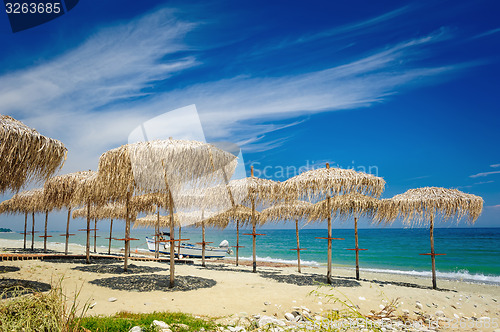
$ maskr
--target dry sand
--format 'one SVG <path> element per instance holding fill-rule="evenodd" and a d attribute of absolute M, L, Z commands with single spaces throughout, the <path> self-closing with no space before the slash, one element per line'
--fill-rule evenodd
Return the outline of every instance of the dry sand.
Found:
<path fill-rule="evenodd" d="M 168 264 L 155 262 L 132 262 L 139 267 L 157 267 L 159 271 L 136 274 L 113 274 L 81 271 L 74 268 L 85 264 L 78 263 L 32 260 L 34 261 L 3 261 L 0 266 L 17 266 L 21 270 L 0 274 L 4 278 L 26 279 L 40 282 L 55 283 L 62 279 L 62 286 L 68 296 L 72 299 L 78 291 L 78 302 L 94 304 L 87 314 L 93 315 L 100 314 L 108 315 L 122 311 L 141 312 L 164 311 L 179 311 L 198 315 L 221 316 L 262 314 L 282 316 L 296 306 L 307 306 L 311 311 L 319 313 L 334 309 L 346 309 L 340 302 L 334 303 L 336 298 L 358 305 L 362 313 L 368 313 L 372 310 L 380 311 L 379 306 L 395 299 L 399 302 L 398 313 L 402 314 L 404 309 L 410 310 L 410 316 L 415 315 L 417 301 L 422 304 L 422 311 L 434 315 L 438 311 L 443 311 L 446 317 L 459 321 L 464 317 L 489 317 L 498 321 L 500 317 L 500 287 L 496 285 L 481 284 L 447 280 L 438 280 L 439 291 L 430 289 L 431 280 L 417 277 L 392 274 L 361 272 L 362 281 L 356 281 L 353 277 L 354 271 L 334 267 L 335 287 L 321 287 L 313 283 L 305 286 L 293 285 L 292 280 L 307 282 L 306 278 L 322 278 L 326 272 L 325 268 L 303 267 L 303 274 L 298 274 L 295 266 L 258 266 L 258 273 L 252 273 L 250 266 L 236 266 L 228 261 L 209 261 L 206 268 L 201 267 L 201 260 L 194 260 L 194 265 L 176 265 L 176 277 L 194 276 L 216 281 L 212 287 L 186 291 L 154 291 L 142 292 L 131 290 L 117 290 L 88 283 L 94 280 L 113 277 L 134 278 L 153 274 L 159 278 L 169 279 Z M 0 248 L 8 248 L 19 247 L 19 241 L 0 240 Z M 76 253 L 82 253 L 82 247 L 72 245 L 71 250 Z M 50 245 L 49 248 L 60 250 L 59 245 Z M 109 298 L 117 298 L 115 302 L 109 302 Z M 120 260 L 115 265 L 123 265 Z M 280 282 L 275 279 L 282 279 L 286 282 Z"/>

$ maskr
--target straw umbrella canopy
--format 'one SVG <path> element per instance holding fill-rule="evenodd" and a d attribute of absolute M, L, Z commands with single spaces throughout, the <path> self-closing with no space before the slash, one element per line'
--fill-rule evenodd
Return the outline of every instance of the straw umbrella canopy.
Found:
<path fill-rule="evenodd" d="M 297 252 L 298 272 L 301 273 L 300 256 L 300 251 L 307 249 L 300 248 L 299 227 L 298 223 L 299 219 L 302 219 L 308 215 L 311 207 L 312 203 L 304 201 L 293 201 L 289 202 L 283 202 L 266 209 L 262 211 L 259 218 L 265 220 L 270 220 L 274 221 L 283 220 L 288 220 L 295 219 L 296 236 L 297 248 L 292 250 L 296 250 Z"/>
<path fill-rule="evenodd" d="M 251 219 L 252 227 L 252 233 L 244 235 L 253 235 L 253 272 L 256 273 L 256 236 L 265 234 L 256 234 L 256 227 L 259 223 L 261 226 L 264 220 L 259 220 L 256 209 L 256 205 L 264 206 L 268 206 L 282 199 L 282 191 L 279 183 L 271 180 L 254 177 L 253 165 L 251 168 L 251 176 L 246 178 L 229 181 L 225 186 L 220 186 L 214 189 L 219 192 L 207 196 L 214 200 L 212 204 L 216 205 L 218 201 L 225 202 L 219 198 L 224 196 L 225 190 L 229 194 L 233 209 L 238 204 L 250 205 L 252 213 Z M 238 257 L 239 239 L 239 221 L 237 220 L 237 243 L 236 248 Z"/>
<path fill-rule="evenodd" d="M 423 255 L 430 255 L 432 262 L 432 277 L 433 289 L 437 289 L 435 262 L 435 256 L 441 254 L 436 254 L 434 250 L 434 239 L 433 235 L 434 225 L 434 219 L 439 218 L 445 222 L 452 217 L 456 218 L 457 222 L 464 218 L 470 223 L 474 223 L 482 212 L 483 204 L 483 199 L 475 195 L 464 193 L 456 189 L 451 189 L 436 187 L 425 187 L 423 188 L 411 189 L 402 194 L 397 195 L 392 198 L 382 200 L 376 215 L 375 219 L 379 221 L 391 222 L 398 218 L 402 218 L 404 223 L 411 226 L 425 226 L 429 225 L 430 233 L 431 252 Z"/>
<path fill-rule="evenodd" d="M 46 251 L 47 228 L 48 216 L 48 211 L 53 209 L 53 207 L 45 203 L 44 191 L 42 187 L 21 192 L 16 194 L 9 200 L 3 203 L 3 208 L 8 213 L 25 213 L 25 235 L 26 237 L 27 216 L 28 212 L 32 214 L 32 232 L 31 230 L 32 238 L 31 249 L 34 250 L 35 219 L 35 213 L 45 212 L 46 214 L 45 222 L 44 249 Z"/>
<path fill-rule="evenodd" d="M 310 210 L 309 217 L 309 221 L 320 220 L 324 220 L 328 218 L 337 218 L 346 219 L 350 217 L 354 217 L 355 248 L 350 250 L 354 250 L 356 253 L 356 279 L 359 280 L 359 251 L 364 249 L 359 249 L 358 238 L 358 228 L 357 226 L 358 218 L 363 216 L 372 218 L 377 210 L 380 200 L 372 197 L 356 193 L 351 193 L 332 197 L 319 202 L 313 205 Z"/>
<path fill-rule="evenodd" d="M 283 192 L 282 196 L 288 199 L 301 199 L 313 201 L 326 198 L 328 205 L 330 196 L 355 192 L 375 197 L 379 197 L 385 189 L 385 181 L 379 177 L 350 169 L 331 168 L 327 162 L 326 168 L 307 171 L 285 181 L 282 187 Z M 332 239 L 331 218 L 330 214 L 327 214 L 328 234 L 327 241 L 328 241 L 327 274 L 327 282 L 331 284 L 332 248 Z M 327 205 L 325 211 L 331 210 Z"/>
<path fill-rule="evenodd" d="M 72 207 L 75 207 L 73 197 L 82 181 L 90 177 L 95 176 L 95 172 L 89 171 L 82 171 L 53 177 L 46 181 L 44 188 L 46 201 L 54 205 L 54 207 L 58 209 L 67 208 L 68 210 L 66 229 L 66 233 L 61 235 L 66 237 L 65 244 L 65 254 L 68 255 L 69 237 L 75 234 L 69 234 L 69 226 Z"/>
<path fill-rule="evenodd" d="M 128 207 L 131 195 L 134 191 L 138 193 L 163 193 L 171 216 L 170 229 L 171 236 L 173 236 L 174 226 L 174 203 L 183 193 L 186 187 L 193 188 L 201 188 L 222 183 L 224 176 L 232 176 L 237 162 L 234 155 L 208 144 L 194 141 L 168 139 L 128 144 L 104 153 L 99 160 L 99 181 L 106 185 L 107 190 L 106 195 L 100 195 L 109 201 L 116 200 L 124 201 Z M 175 265 L 174 260 L 174 246 L 170 245 L 170 287 L 174 286 Z M 124 267 L 127 268 L 127 258 L 129 251 L 130 218 L 126 218 L 125 257 Z M 171 238 L 172 243 L 176 240 Z"/>
<path fill-rule="evenodd" d="M 239 248 L 243 246 L 239 246 L 239 227 L 247 225 L 252 224 L 252 218 L 254 215 L 256 223 L 260 225 L 260 219 L 258 211 L 251 211 L 253 210 L 241 204 L 214 214 L 208 218 L 204 219 L 197 226 L 202 226 L 203 242 L 205 242 L 204 235 L 206 226 L 219 228 L 224 229 L 232 222 L 236 223 L 236 235 L 237 237 L 235 249 L 236 247 L 236 266 L 240 265 L 239 264 Z"/>
<path fill-rule="evenodd" d="M 0 194 L 8 190 L 17 191 L 21 189 L 25 183 L 33 180 L 38 181 L 44 181 L 57 171 L 62 165 L 66 157 L 67 149 L 60 141 L 46 137 L 40 134 L 34 129 L 28 127 L 21 122 L 7 115 L 0 115 Z"/>

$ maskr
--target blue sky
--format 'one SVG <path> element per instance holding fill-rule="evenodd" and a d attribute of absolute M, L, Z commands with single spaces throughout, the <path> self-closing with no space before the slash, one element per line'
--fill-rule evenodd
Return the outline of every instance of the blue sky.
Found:
<path fill-rule="evenodd" d="M 389 197 L 415 187 L 436 186 L 455 188 L 481 196 L 485 199 L 485 210 L 476 225 L 480 227 L 497 226 L 500 219 L 500 108 L 500 4 L 496 1 L 311 1 L 192 1 L 81 1 L 72 11 L 44 25 L 13 34 L 5 14 L 0 13 L 0 113 L 13 116 L 46 135 L 63 141 L 70 151 L 62 173 L 96 168 L 100 153 L 126 143 L 128 134 L 139 124 L 165 112 L 193 104 L 197 107 L 207 138 L 212 141 L 231 141 L 241 145 L 247 166 L 252 165 L 263 176 L 283 181 L 303 166 L 323 166 L 325 162 L 375 173 L 388 181 L 384 197 Z M 1 217 L 0 227 L 9 225 L 17 217 Z M 55 229 L 63 223 L 57 218 Z"/>

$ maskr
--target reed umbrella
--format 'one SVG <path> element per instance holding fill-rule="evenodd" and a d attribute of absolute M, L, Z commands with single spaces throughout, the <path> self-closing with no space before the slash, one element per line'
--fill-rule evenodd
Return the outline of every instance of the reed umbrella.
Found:
<path fill-rule="evenodd" d="M 40 134 L 34 129 L 28 127 L 21 122 L 7 115 L 0 115 L 0 194 L 7 190 L 18 191 L 29 181 L 43 181 L 47 179 L 61 167 L 66 157 L 67 149 L 60 141 L 46 137 Z"/>
<path fill-rule="evenodd" d="M 283 192 L 282 196 L 288 199 L 300 199 L 312 201 L 327 198 L 326 212 L 330 210 L 329 204 L 331 196 L 355 192 L 375 197 L 379 197 L 385 188 L 385 181 L 379 177 L 350 169 L 331 168 L 327 162 L 326 168 L 309 170 L 285 181 L 282 187 Z M 328 237 L 322 239 L 327 239 L 328 243 L 327 272 L 327 282 L 331 284 L 332 248 L 332 241 L 340 238 L 332 238 L 331 218 L 330 214 L 327 214 L 328 233 Z"/>
<path fill-rule="evenodd" d="M 106 186 L 106 194 L 100 196 L 108 201 L 117 200 L 125 201 L 127 207 L 129 204 L 131 195 L 134 191 L 138 193 L 154 193 L 158 192 L 164 194 L 171 218 L 170 225 L 170 232 L 173 236 L 174 226 L 175 201 L 182 195 L 186 187 L 196 188 L 223 183 L 221 173 L 232 175 L 236 165 L 236 156 L 208 144 L 194 141 L 176 140 L 170 139 L 128 144 L 104 153 L 99 160 L 99 181 Z M 126 221 L 125 252 L 124 270 L 127 270 L 127 258 L 130 247 L 130 217 Z M 170 245 L 170 287 L 174 286 L 175 267 L 174 256 L 174 246 Z M 171 239 L 172 245 L 176 239 Z"/>
<path fill-rule="evenodd" d="M 257 222 L 260 222 L 259 212 L 251 209 L 243 205 L 236 205 L 236 206 L 221 212 L 213 214 L 211 217 L 204 219 L 197 225 L 202 227 L 203 239 L 205 243 L 204 232 L 206 226 L 219 228 L 224 229 L 232 222 L 236 222 L 236 246 L 234 246 L 236 249 L 236 266 L 240 265 L 239 264 L 239 250 L 242 246 L 239 245 L 239 232 L 240 226 L 244 226 L 250 224 L 254 215 Z M 201 265 L 205 266 L 204 263 Z"/>
<path fill-rule="evenodd" d="M 218 194 L 214 194 L 207 196 L 219 201 L 220 198 L 226 190 L 231 194 L 231 199 L 234 203 L 232 208 L 236 207 L 236 204 L 250 205 L 252 213 L 251 219 L 252 227 L 252 233 L 243 235 L 251 235 L 253 238 L 252 257 L 253 255 L 253 272 L 256 273 L 256 237 L 264 234 L 256 234 L 256 226 L 266 222 L 258 219 L 258 213 L 256 210 L 256 205 L 264 206 L 273 204 L 281 199 L 281 192 L 279 183 L 274 181 L 255 177 L 253 166 L 251 168 L 251 176 L 246 178 L 229 181 L 225 186 L 221 186 L 217 188 Z M 215 200 L 213 204 L 216 204 Z"/>
<path fill-rule="evenodd" d="M 440 218 L 445 221 L 452 217 L 456 218 L 457 222 L 464 218 L 470 223 L 474 223 L 482 212 L 483 204 L 483 199 L 475 195 L 464 193 L 456 189 L 451 189 L 436 187 L 425 187 L 423 188 L 411 189 L 402 194 L 397 195 L 392 198 L 382 200 L 379 208 L 375 217 L 379 221 L 391 222 L 398 218 L 402 218 L 404 223 L 413 226 L 420 226 L 429 225 L 430 235 L 431 252 L 421 255 L 430 255 L 432 264 L 432 279 L 433 289 L 437 289 L 435 262 L 435 256 L 444 254 L 436 254 L 434 250 L 434 238 L 433 234 L 435 218 Z"/>
<path fill-rule="evenodd" d="M 331 197 L 315 204 L 311 207 L 309 215 L 309 220 L 324 220 L 328 218 L 341 218 L 346 219 L 350 217 L 354 217 L 355 248 L 347 250 L 354 250 L 356 254 L 356 279 L 359 280 L 359 251 L 368 249 L 360 249 L 358 243 L 358 218 L 364 216 L 373 218 L 374 215 L 377 210 L 380 201 L 378 199 L 368 196 L 356 193 L 351 193 L 342 195 Z"/>
<path fill-rule="evenodd" d="M 264 220 L 287 220 L 294 219 L 295 221 L 297 249 L 289 249 L 292 250 L 296 250 L 297 252 L 298 272 L 301 273 L 300 256 L 300 250 L 307 250 L 304 248 L 300 248 L 299 227 L 299 219 L 303 219 L 304 217 L 308 216 L 312 203 L 304 201 L 291 201 L 287 202 L 284 202 L 277 204 L 262 211 L 259 217 Z"/>
<path fill-rule="evenodd" d="M 69 240 L 69 236 L 75 235 L 69 233 L 69 228 L 71 212 L 72 208 L 75 206 L 73 197 L 78 187 L 82 181 L 96 175 L 95 172 L 89 171 L 82 171 L 53 177 L 46 181 L 44 186 L 45 198 L 47 202 L 51 202 L 57 209 L 67 208 L 68 210 L 66 228 L 66 233 L 60 235 L 65 237 L 65 254 L 68 255 Z"/>
<path fill-rule="evenodd" d="M 44 243 L 44 251 L 47 251 L 46 245 L 47 233 L 48 213 L 53 207 L 45 203 L 43 188 L 38 188 L 21 192 L 14 195 L 10 200 L 3 202 L 5 204 L 3 208 L 5 212 L 13 214 L 16 213 L 25 213 L 25 237 L 26 239 L 27 214 L 32 213 L 32 232 L 31 230 L 32 237 L 31 250 L 34 250 L 35 221 L 35 213 L 45 212 L 45 228 Z"/>

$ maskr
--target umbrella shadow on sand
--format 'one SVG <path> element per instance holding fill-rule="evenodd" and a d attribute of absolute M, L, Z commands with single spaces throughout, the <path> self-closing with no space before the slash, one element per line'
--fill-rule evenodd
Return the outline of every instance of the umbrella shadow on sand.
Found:
<path fill-rule="evenodd" d="M 127 271 L 124 271 L 122 264 L 110 264 L 106 265 L 97 264 L 93 265 L 89 265 L 77 266 L 72 269 L 87 272 L 99 273 L 118 274 L 130 274 L 149 273 L 161 271 L 165 271 L 168 269 L 157 267 L 143 266 L 139 266 L 132 264 L 128 265 Z"/>
<path fill-rule="evenodd" d="M 244 269 L 233 266 L 228 266 L 223 264 L 213 265 L 215 264 L 210 264 L 205 267 L 201 266 L 196 266 L 197 269 L 202 270 L 222 271 L 231 272 L 241 272 L 254 273 L 249 269 Z"/>
<path fill-rule="evenodd" d="M 188 291 L 203 288 L 210 288 L 216 285 L 216 280 L 192 276 L 177 276 L 175 282 L 174 287 L 170 288 L 170 283 L 169 276 L 156 274 L 150 274 L 148 275 L 136 275 L 115 277 L 98 279 L 90 281 L 89 283 L 100 286 L 118 290 L 137 291 L 141 292 L 158 291 Z"/>
<path fill-rule="evenodd" d="M 0 279 L 0 299 L 10 298 L 32 293 L 49 291 L 51 288 L 50 284 L 35 281 L 19 279 L 14 279 L 6 278 L 4 279 Z"/>
<path fill-rule="evenodd" d="M 386 285 L 393 285 L 402 287 L 415 288 L 429 290 L 433 290 L 432 286 L 428 286 L 417 284 L 405 282 L 391 281 L 384 281 L 372 279 L 373 280 L 365 279 L 360 279 L 361 281 L 373 283 L 377 284 L 382 287 Z M 435 289 L 439 291 L 457 292 L 458 291 L 454 290 L 438 288 L 439 289 Z M 352 279 L 356 279 L 352 277 L 347 277 L 345 278 Z"/>
<path fill-rule="evenodd" d="M 362 285 L 359 282 L 345 278 L 339 278 L 331 277 L 331 284 L 328 284 L 325 276 L 314 274 L 300 274 L 302 275 L 292 274 L 286 275 L 275 272 L 261 272 L 259 273 L 262 277 L 272 279 L 279 282 L 297 285 L 300 286 L 318 286 L 320 285 L 338 287 L 358 287 Z"/>
<path fill-rule="evenodd" d="M 11 266 L 0 266 L 0 274 L 5 273 L 21 271 L 19 267 Z"/>

